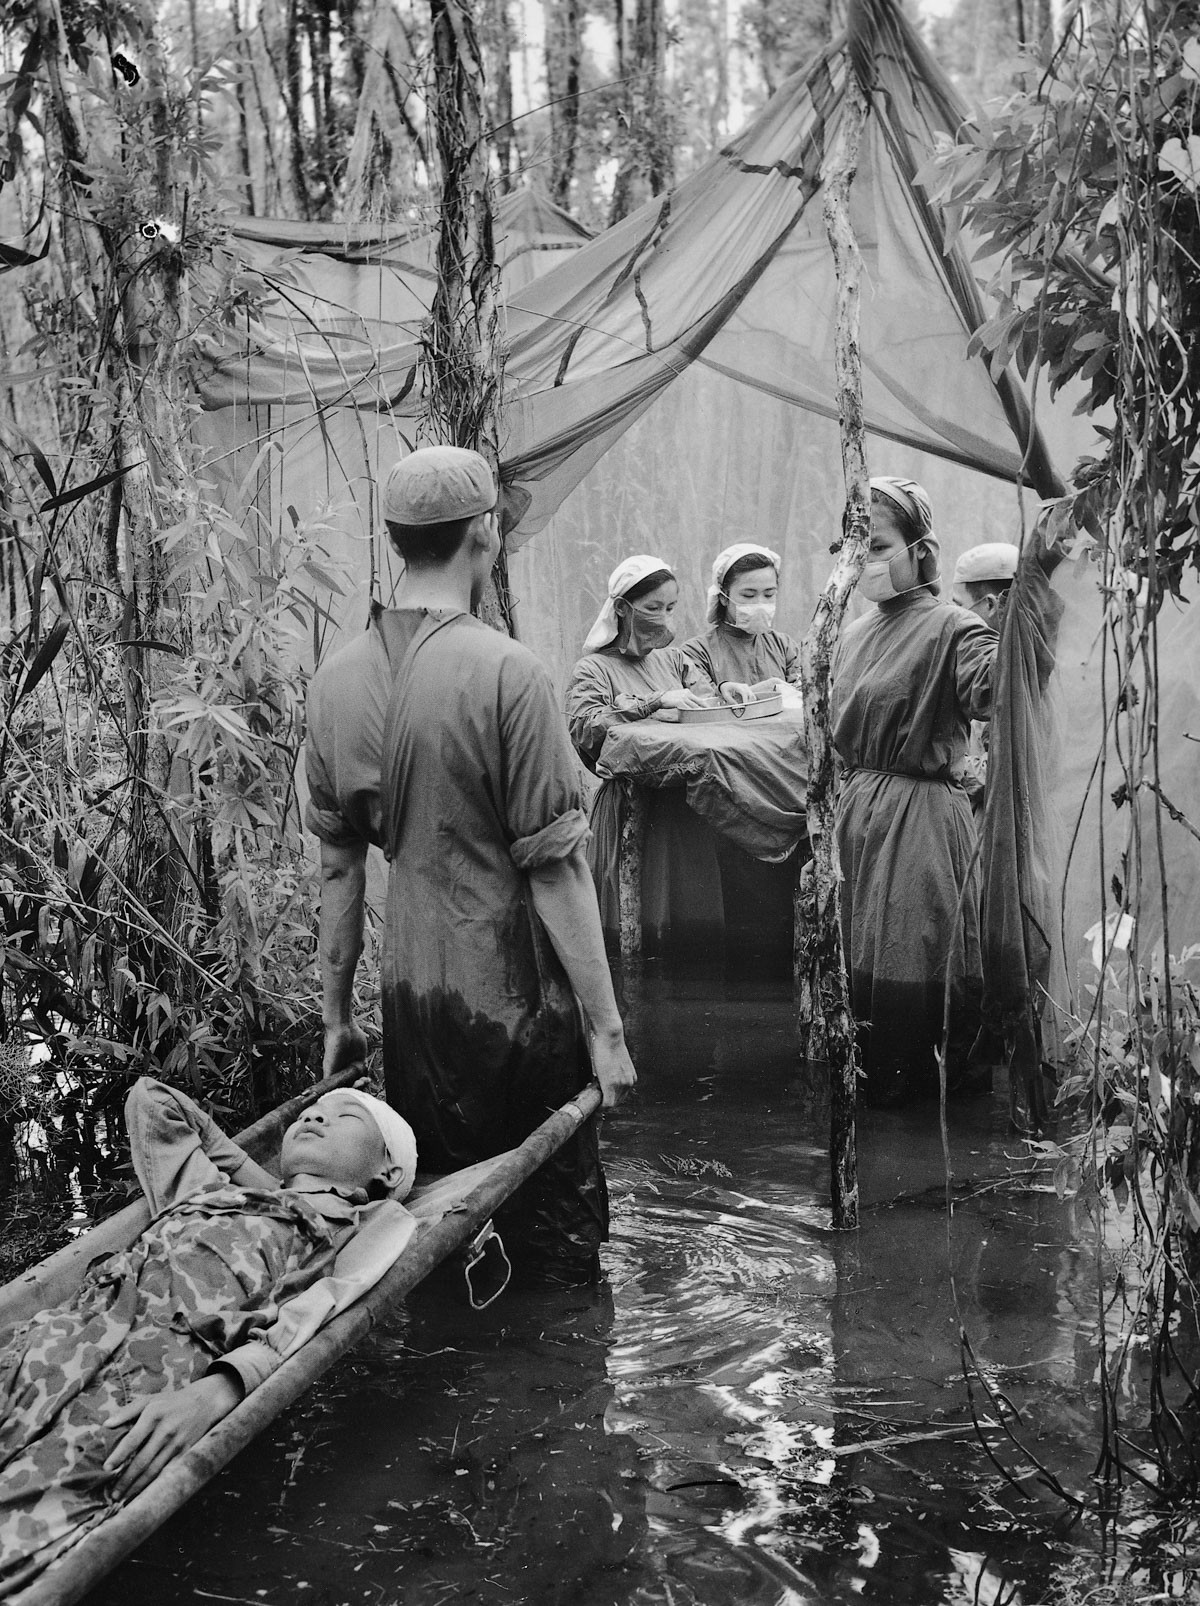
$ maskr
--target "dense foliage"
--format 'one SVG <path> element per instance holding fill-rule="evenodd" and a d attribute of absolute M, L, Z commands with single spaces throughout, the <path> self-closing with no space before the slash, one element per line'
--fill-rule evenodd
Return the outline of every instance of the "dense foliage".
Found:
<path fill-rule="evenodd" d="M 8 16 L 9 27 L 26 29 L 19 73 L 7 84 L 11 189 L 41 196 L 31 220 L 36 262 L 15 276 L 4 322 L 13 403 L 0 421 L 0 572 L 5 608 L 0 735 L 0 1042 L 9 1072 L 0 1085 L 0 1136 L 36 1116 L 60 1138 L 118 1104 L 130 1074 L 154 1065 L 243 1109 L 298 1073 L 315 1038 L 312 887 L 301 847 L 293 777 L 301 731 L 303 649 L 321 635 L 314 591 L 337 586 L 324 564 L 319 527 L 243 528 L 210 501 L 200 480 L 188 364 L 193 341 L 209 322 L 233 316 L 243 289 L 219 268 L 224 194 L 208 112 L 223 86 L 219 70 L 172 72 L 152 6 L 29 6 Z"/>
<path fill-rule="evenodd" d="M 1105 449 L 1077 465 L 1074 483 L 1050 516 L 1093 555 L 1102 579 L 1105 648 L 1100 688 L 1112 748 L 1097 758 L 1097 785 L 1121 812 L 1125 834 L 1107 916 L 1096 931 L 1097 983 L 1075 1034 L 1076 1064 L 1060 1090 L 1060 1103 L 1083 1116 L 1079 1134 L 1060 1149 L 1059 1186 L 1100 1190 L 1133 1216 L 1142 1247 L 1136 1308 L 1105 1370 L 1109 1429 L 1097 1470 L 1118 1484 L 1129 1473 L 1116 1382 L 1131 1344 L 1150 1341 L 1156 1382 L 1150 1418 L 1162 1487 L 1193 1489 L 1196 1480 L 1194 1358 L 1179 1351 L 1197 1316 L 1195 1247 L 1200 1229 L 1200 1047 L 1195 933 L 1172 931 L 1161 820 L 1167 816 L 1199 843 L 1200 832 L 1163 790 L 1158 711 L 1159 621 L 1165 606 L 1193 586 L 1200 558 L 1200 10 L 1194 3 L 1104 1 L 1071 9 L 1055 47 L 1028 67 L 1015 94 L 969 121 L 921 175 L 930 193 L 969 240 L 991 279 L 995 313 L 975 341 L 998 370 L 1012 358 L 1033 384 L 1070 397 L 1096 424 Z M 1151 948 L 1140 936 L 1143 914 L 1156 916 L 1164 937 Z"/>

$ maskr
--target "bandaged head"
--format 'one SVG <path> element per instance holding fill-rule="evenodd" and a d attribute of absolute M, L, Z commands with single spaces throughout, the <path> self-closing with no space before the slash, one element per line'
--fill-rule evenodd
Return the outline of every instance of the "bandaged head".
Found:
<path fill-rule="evenodd" d="M 390 1191 L 393 1198 L 402 1200 L 411 1191 L 417 1169 L 417 1153 L 414 1133 L 409 1123 L 384 1101 L 358 1089 L 340 1089 L 341 1093 L 359 1103 L 370 1116 L 379 1130 L 389 1162 L 400 1170 L 400 1178 Z"/>
<path fill-rule="evenodd" d="M 618 636 L 620 624 L 616 603 L 625 597 L 642 582 L 657 574 L 663 575 L 664 579 L 674 577 L 674 570 L 661 558 L 642 554 L 624 559 L 612 572 L 609 578 L 606 599 L 584 642 L 584 652 L 596 652 L 613 642 Z"/>
<path fill-rule="evenodd" d="M 742 558 L 761 558 L 761 567 L 772 567 L 778 577 L 782 561 L 778 553 L 760 544 L 741 542 L 727 547 L 715 559 L 712 568 L 712 581 L 707 593 L 706 620 L 711 625 L 718 623 L 722 617 L 735 626 L 752 632 L 768 628 L 773 621 L 774 607 L 770 604 L 756 604 L 741 617 L 734 617 L 735 607 L 731 605 L 724 586 L 729 572 Z M 767 611 L 771 618 L 764 617 Z"/>

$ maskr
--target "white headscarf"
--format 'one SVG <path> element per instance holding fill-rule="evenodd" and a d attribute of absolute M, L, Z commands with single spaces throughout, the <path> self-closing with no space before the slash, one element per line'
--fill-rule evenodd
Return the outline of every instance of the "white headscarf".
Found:
<path fill-rule="evenodd" d="M 342 1093 L 356 1100 L 373 1119 L 381 1134 L 389 1161 L 402 1171 L 401 1179 L 391 1191 L 391 1197 L 400 1200 L 407 1196 L 413 1186 L 417 1165 L 416 1139 L 409 1123 L 387 1103 L 377 1097 L 357 1089 L 340 1089 Z"/>
<path fill-rule="evenodd" d="M 663 572 L 673 577 L 675 572 L 670 565 L 660 558 L 649 555 L 636 555 L 624 559 L 613 571 L 609 578 L 606 600 L 584 642 L 584 652 L 596 652 L 617 638 L 619 623 L 614 602 L 623 597 L 641 581 L 658 572 Z"/>
<path fill-rule="evenodd" d="M 741 542 L 733 544 L 722 551 L 715 560 L 712 567 L 712 582 L 707 593 L 706 621 L 711 625 L 716 624 L 720 617 L 724 580 L 729 570 L 740 558 L 754 556 L 762 557 L 764 567 L 770 565 L 779 574 L 782 561 L 779 554 L 761 544 Z"/>

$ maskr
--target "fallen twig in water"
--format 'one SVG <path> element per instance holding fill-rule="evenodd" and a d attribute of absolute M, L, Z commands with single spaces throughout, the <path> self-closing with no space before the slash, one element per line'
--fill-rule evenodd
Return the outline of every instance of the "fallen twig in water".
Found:
<path fill-rule="evenodd" d="M 962 1434 L 974 1435 L 975 1429 L 970 1423 L 938 1430 L 895 1435 L 844 1445 L 836 1445 L 829 1447 L 826 1453 L 836 1456 L 865 1451 L 889 1449 L 909 1444 L 941 1439 Z"/>

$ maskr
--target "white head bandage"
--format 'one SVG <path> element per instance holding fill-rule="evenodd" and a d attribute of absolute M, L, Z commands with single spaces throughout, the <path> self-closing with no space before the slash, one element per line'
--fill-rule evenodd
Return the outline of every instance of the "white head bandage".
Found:
<path fill-rule="evenodd" d="M 400 1169 L 403 1176 L 391 1192 L 392 1198 L 403 1199 L 412 1188 L 417 1168 L 417 1154 L 415 1137 L 410 1124 L 383 1100 L 357 1089 L 340 1089 L 340 1093 L 357 1101 L 373 1119 L 382 1137 L 389 1162 Z"/>

